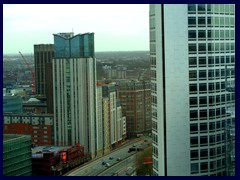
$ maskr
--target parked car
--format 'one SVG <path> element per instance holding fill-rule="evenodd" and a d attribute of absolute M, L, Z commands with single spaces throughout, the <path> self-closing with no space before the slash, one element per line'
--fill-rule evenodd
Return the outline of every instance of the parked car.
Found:
<path fill-rule="evenodd" d="M 103 160 L 102 165 L 106 165 L 106 162 L 104 161 Z"/>
<path fill-rule="evenodd" d="M 119 157 L 118 156 L 117 161 L 120 161 L 122 159 Z"/>
<path fill-rule="evenodd" d="M 114 158 L 111 156 L 110 155 L 109 160 L 112 160 Z"/>
<path fill-rule="evenodd" d="M 108 163 L 106 163 L 106 167 L 110 167 L 110 164 Z"/>

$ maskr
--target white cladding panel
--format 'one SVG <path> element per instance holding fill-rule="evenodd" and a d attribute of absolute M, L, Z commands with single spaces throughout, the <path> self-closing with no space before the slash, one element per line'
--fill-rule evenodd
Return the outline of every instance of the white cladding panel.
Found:
<path fill-rule="evenodd" d="M 190 148 L 189 109 L 189 94 L 188 49 L 188 35 L 187 6 L 186 4 L 178 5 L 174 5 L 164 5 L 164 21 L 165 53 L 165 75 L 166 109 L 166 122 L 167 162 L 167 176 L 173 176 L 190 175 Z"/>

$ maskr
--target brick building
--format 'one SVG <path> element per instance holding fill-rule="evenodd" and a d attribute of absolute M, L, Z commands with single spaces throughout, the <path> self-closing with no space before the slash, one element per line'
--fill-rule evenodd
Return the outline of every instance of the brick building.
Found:
<path fill-rule="evenodd" d="M 33 114 L 17 114 L 5 113 L 4 116 L 4 128 L 3 130 L 4 134 L 20 134 L 31 135 L 31 140 L 32 144 L 37 145 L 52 145 L 53 143 L 53 115 L 49 114 L 37 114 L 39 115 Z"/>

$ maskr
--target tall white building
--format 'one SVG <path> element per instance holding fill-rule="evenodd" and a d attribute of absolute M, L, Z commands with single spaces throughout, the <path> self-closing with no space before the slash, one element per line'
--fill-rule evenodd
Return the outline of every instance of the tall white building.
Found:
<path fill-rule="evenodd" d="M 224 4 L 177 4 L 179 5 L 170 4 L 164 5 L 159 4 L 150 6 L 149 20 L 150 24 L 150 48 L 151 70 L 152 94 L 152 122 L 153 154 L 153 174 L 163 176 L 180 176 L 203 175 L 226 175 L 226 159 L 225 122 L 235 123 L 235 117 L 231 116 L 226 110 L 227 104 L 231 104 L 235 105 L 235 93 L 226 91 L 226 87 L 225 76 L 234 81 L 235 75 L 227 72 L 225 66 L 234 67 L 235 61 L 235 9 L 234 5 Z"/>
<path fill-rule="evenodd" d="M 74 36 L 73 33 L 60 33 L 58 34 L 54 34 L 54 56 L 52 68 L 53 70 L 53 78 L 54 120 L 54 137 L 55 145 L 74 145 L 75 143 L 79 143 L 84 146 L 85 152 L 90 154 L 93 158 L 97 153 L 96 114 L 96 89 L 95 91 L 96 83 L 96 61 L 94 55 L 94 34 L 92 33 L 81 34 Z"/>
<path fill-rule="evenodd" d="M 102 86 L 97 86 L 96 89 L 96 130 L 97 140 L 96 142 L 97 156 L 102 156 L 104 153 L 104 131 L 103 110 L 103 101 L 102 90 Z"/>

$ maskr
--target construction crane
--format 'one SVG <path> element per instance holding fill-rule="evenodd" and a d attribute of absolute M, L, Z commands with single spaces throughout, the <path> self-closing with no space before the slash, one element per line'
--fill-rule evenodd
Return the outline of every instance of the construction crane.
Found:
<path fill-rule="evenodd" d="M 19 50 L 19 53 L 24 61 L 28 68 L 31 72 L 32 76 L 32 95 L 35 95 L 35 75 L 34 71 L 30 66 L 28 62 L 27 62 L 25 58 Z"/>

